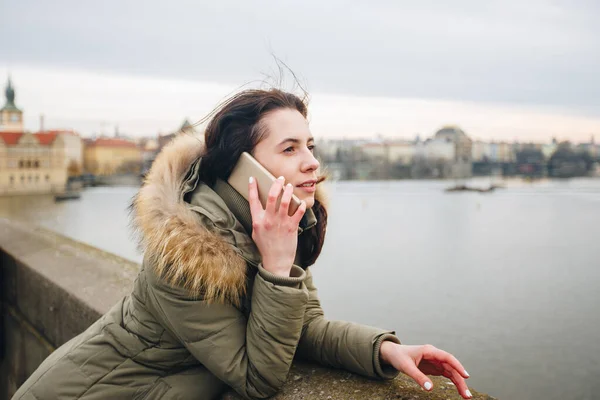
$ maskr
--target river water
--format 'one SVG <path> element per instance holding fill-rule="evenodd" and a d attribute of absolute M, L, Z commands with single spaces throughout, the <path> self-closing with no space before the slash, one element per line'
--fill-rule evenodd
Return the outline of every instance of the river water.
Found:
<path fill-rule="evenodd" d="M 439 181 L 345 182 L 329 183 L 330 215 L 327 240 L 322 255 L 313 270 L 324 309 L 328 318 L 350 320 L 395 330 L 404 344 L 431 343 L 456 355 L 471 374 L 470 386 L 502 399 L 600 399 L 600 180 L 543 181 L 532 184 L 513 181 L 494 193 L 444 193 L 443 189 L 451 183 Z M 87 189 L 78 201 L 54 203 L 51 196 L 0 198 L 0 216 L 32 222 L 135 261 L 142 260 L 129 231 L 127 208 L 137 188 L 104 188 Z"/>

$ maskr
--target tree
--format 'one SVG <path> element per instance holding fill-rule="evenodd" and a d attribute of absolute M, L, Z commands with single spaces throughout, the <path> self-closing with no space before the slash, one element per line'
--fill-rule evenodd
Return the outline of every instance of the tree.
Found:
<path fill-rule="evenodd" d="M 71 160 L 67 168 L 68 177 L 76 177 L 81 176 L 82 172 L 82 168 L 80 164 L 75 160 Z"/>
<path fill-rule="evenodd" d="M 550 157 L 548 165 L 549 173 L 552 176 L 565 178 L 579 176 L 583 176 L 587 174 L 591 168 L 593 161 L 591 156 L 587 151 L 577 152 L 571 146 L 570 142 L 561 142 L 558 146 L 554 153 Z"/>
<path fill-rule="evenodd" d="M 141 170 L 142 165 L 141 161 L 133 160 L 128 160 L 130 161 L 126 161 L 119 165 L 117 169 L 116 168 L 116 173 L 125 174 L 139 174 Z"/>
<path fill-rule="evenodd" d="M 543 175 L 544 167 L 544 157 L 543 153 L 539 150 L 534 148 L 525 148 L 516 152 L 516 156 L 517 170 L 522 174 L 528 176 L 539 176 Z"/>

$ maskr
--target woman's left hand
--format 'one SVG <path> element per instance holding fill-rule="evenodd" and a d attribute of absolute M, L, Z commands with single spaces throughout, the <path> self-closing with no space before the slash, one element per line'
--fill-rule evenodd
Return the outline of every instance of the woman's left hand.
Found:
<path fill-rule="evenodd" d="M 461 396 L 466 399 L 472 398 L 472 394 L 469 390 L 465 380 L 469 375 L 458 360 L 452 355 L 431 345 L 418 345 L 414 346 L 402 345 L 389 341 L 384 341 L 380 348 L 380 357 L 382 361 L 390 365 L 414 379 L 420 386 L 429 392 L 433 387 L 433 382 L 425 375 L 444 376 L 452 380 L 458 391 Z"/>

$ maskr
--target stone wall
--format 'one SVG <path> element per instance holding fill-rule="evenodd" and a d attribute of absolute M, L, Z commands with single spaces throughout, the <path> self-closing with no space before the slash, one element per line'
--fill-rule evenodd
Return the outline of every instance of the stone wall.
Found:
<path fill-rule="evenodd" d="M 139 266 L 121 258 L 46 230 L 0 219 L 0 279 L 1 297 L 0 342 L 0 399 L 9 399 L 19 386 L 54 349 L 84 330 L 121 298 L 130 291 Z M 430 393 L 426 393 L 410 380 L 403 376 L 391 382 L 376 382 L 345 372 L 304 364 L 296 364 L 291 370 L 288 381 L 276 399 L 459 399 L 454 386 L 445 379 L 434 379 L 435 389 Z M 490 398 L 471 389 L 475 398 L 486 399 Z M 240 399 L 235 394 L 229 393 L 224 399 Z"/>
<path fill-rule="evenodd" d="M 55 348 L 84 330 L 114 303 L 129 291 L 138 267 L 132 263 L 40 228 L 35 228 L 0 219 L 0 266 L 2 297 L 2 307 L 0 385 L 0 398 L 10 398 L 17 388 Z"/>

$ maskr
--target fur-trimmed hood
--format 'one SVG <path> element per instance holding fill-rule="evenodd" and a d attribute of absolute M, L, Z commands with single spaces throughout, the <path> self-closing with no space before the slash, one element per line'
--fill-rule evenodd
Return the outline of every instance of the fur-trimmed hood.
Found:
<path fill-rule="evenodd" d="M 197 182 L 197 169 L 201 167 L 198 161 L 204 153 L 204 145 L 198 137 L 182 133 L 171 141 L 157 156 L 132 204 L 132 224 L 139 236 L 140 244 L 145 256 L 160 277 L 175 286 L 181 286 L 192 293 L 213 301 L 222 302 L 228 299 L 235 302 L 245 293 L 247 263 L 257 264 L 261 259 L 250 237 L 220 197 L 203 182 Z M 193 190 L 197 200 L 193 206 L 184 200 L 185 191 Z M 322 190 L 318 187 L 317 198 L 322 199 Z M 190 176 L 195 177 L 196 181 L 190 182 Z"/>

